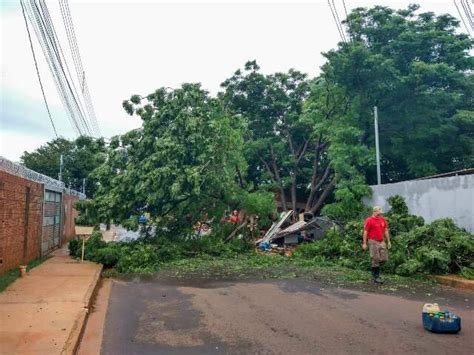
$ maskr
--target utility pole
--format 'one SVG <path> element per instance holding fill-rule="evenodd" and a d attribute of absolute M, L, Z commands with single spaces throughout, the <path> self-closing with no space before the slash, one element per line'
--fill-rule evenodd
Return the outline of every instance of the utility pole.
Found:
<path fill-rule="evenodd" d="M 62 175 L 63 169 L 63 154 L 61 154 L 60 157 L 60 165 L 59 178 L 58 176 L 59 181 L 62 181 L 63 173 Z"/>
<path fill-rule="evenodd" d="M 374 106 L 374 119 L 375 139 L 376 158 L 377 174 L 377 185 L 381 185 L 381 179 L 380 158 L 379 140 L 378 119 L 378 113 L 377 106 Z"/>
<path fill-rule="evenodd" d="M 86 180 L 87 179 L 83 178 L 82 191 L 83 194 L 85 194 L 85 186 Z"/>

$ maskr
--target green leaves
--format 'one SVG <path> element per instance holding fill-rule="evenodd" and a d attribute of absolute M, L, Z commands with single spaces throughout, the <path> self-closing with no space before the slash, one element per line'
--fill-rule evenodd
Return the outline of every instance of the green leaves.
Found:
<path fill-rule="evenodd" d="M 460 128 L 462 123 L 453 118 L 458 110 L 472 112 L 472 72 L 474 61 L 469 53 L 473 43 L 465 34 L 457 34 L 458 21 L 450 15 L 435 16 L 432 12 L 418 14 L 416 5 L 396 12 L 386 7 L 377 6 L 370 9 L 360 8 L 354 10 L 348 17 L 347 28 L 353 41 L 325 54 L 329 61 L 323 68 L 325 78 L 332 81 L 343 89 L 350 101 L 356 125 L 362 132 L 362 143 L 369 147 L 375 145 L 371 110 L 374 105 L 378 105 L 383 182 L 392 182 L 470 167 L 473 143 Z M 374 183 L 372 168 L 365 171 L 369 183 Z"/>
<path fill-rule="evenodd" d="M 84 136 L 80 136 L 74 142 L 63 138 L 54 139 L 31 153 L 26 152 L 22 155 L 21 160 L 22 164 L 31 169 L 44 174 L 53 178 L 58 179 L 60 167 L 60 156 L 63 155 L 64 166 L 63 167 L 63 180 L 67 186 L 80 191 L 82 190 L 83 179 L 86 179 L 86 193 L 89 197 L 93 196 L 97 188 L 96 181 L 92 178 L 91 174 L 96 167 L 100 166 L 105 159 L 105 144 L 103 140 Z"/>
<path fill-rule="evenodd" d="M 245 124 L 241 119 L 227 113 L 218 100 L 210 97 L 198 84 L 185 84 L 180 88 L 172 91 L 162 88 L 147 96 L 146 101 L 135 95 L 124 105 L 133 114 L 139 115 L 143 121 L 143 128 L 132 131 L 121 137 L 109 154 L 107 167 L 97 170 L 101 186 L 96 205 L 110 207 L 105 214 L 117 222 L 137 220 L 138 216 L 146 212 L 150 214 L 152 222 L 164 225 L 174 223 L 174 227 L 186 224 L 188 229 L 213 204 L 225 205 L 227 192 L 236 184 L 236 166 L 243 172 L 246 168 L 242 155 Z"/>
<path fill-rule="evenodd" d="M 389 260 L 383 267 L 384 272 L 408 276 L 418 273 L 444 274 L 449 273 L 460 273 L 469 276 L 474 264 L 474 236 L 459 227 L 450 219 L 439 219 L 425 226 L 422 218 L 408 214 L 404 200 L 394 196 L 390 201 L 392 208 L 387 214 L 389 221 L 392 247 L 389 253 Z M 365 270 L 369 269 L 369 255 L 361 249 L 364 215 L 345 224 L 344 229 L 328 231 L 324 239 L 299 246 L 295 251 L 296 256 L 307 259 L 312 259 L 316 263 L 336 264 L 357 269 Z"/>

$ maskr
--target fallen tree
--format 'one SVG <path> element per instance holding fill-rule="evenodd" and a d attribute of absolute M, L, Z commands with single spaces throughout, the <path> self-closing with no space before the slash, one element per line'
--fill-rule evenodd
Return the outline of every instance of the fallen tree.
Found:
<path fill-rule="evenodd" d="M 392 238 L 392 248 L 389 253 L 389 260 L 383 267 L 384 272 L 407 276 L 422 273 L 438 274 L 459 273 L 468 278 L 474 279 L 474 235 L 460 228 L 450 219 L 441 219 L 425 225 L 422 218 L 409 214 L 405 203 L 401 197 L 392 197 L 389 201 L 392 207 L 386 216 L 389 222 Z M 361 249 L 363 225 L 363 220 L 359 219 L 347 223 L 342 230 L 330 230 L 324 239 L 300 247 L 296 250 L 295 255 L 322 264 L 333 264 L 356 269 L 369 270 L 370 266 L 370 260 L 367 253 Z"/>

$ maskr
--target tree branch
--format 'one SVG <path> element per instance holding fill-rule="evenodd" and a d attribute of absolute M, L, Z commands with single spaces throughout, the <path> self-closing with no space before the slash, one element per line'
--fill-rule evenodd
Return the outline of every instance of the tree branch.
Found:
<path fill-rule="evenodd" d="M 229 234 L 230 235 L 226 237 L 224 241 L 227 242 L 229 242 L 237 233 L 240 230 L 248 224 L 248 221 L 244 221 L 243 223 L 239 225 L 236 229 Z"/>
<path fill-rule="evenodd" d="M 326 186 L 323 192 L 316 203 L 311 209 L 311 213 L 316 214 L 320 210 L 323 204 L 334 188 L 336 184 L 336 180 L 337 179 L 333 178 L 330 183 Z"/>
<path fill-rule="evenodd" d="M 192 197 L 189 195 L 176 201 L 173 204 L 168 210 L 160 215 L 162 217 L 166 216 L 169 213 L 174 209 L 181 203 L 187 200 Z"/>
<path fill-rule="evenodd" d="M 308 211 L 311 207 L 311 203 L 314 197 L 315 191 L 314 186 L 315 188 L 317 177 L 318 169 L 320 154 L 320 143 L 322 138 L 322 134 L 320 134 L 318 141 L 315 145 L 315 157 L 313 163 L 312 171 L 311 184 L 311 189 L 310 194 L 307 200 L 305 208 L 305 211 Z"/>
<path fill-rule="evenodd" d="M 236 164 L 236 171 L 238 176 L 239 182 L 241 188 L 244 188 L 244 181 L 240 170 L 238 166 Z"/>
<path fill-rule="evenodd" d="M 273 172 L 267 162 L 258 154 L 257 155 L 259 159 L 265 166 L 265 167 L 267 170 L 271 175 L 271 177 L 272 181 L 276 183 L 276 180 Z"/>
<path fill-rule="evenodd" d="M 280 187 L 281 199 L 282 207 L 284 211 L 287 211 L 287 206 L 285 193 L 284 189 L 278 169 L 274 152 L 273 147 L 271 143 L 268 144 L 270 152 L 270 153 L 272 160 L 272 164 L 275 176 L 275 178 Z"/>
<path fill-rule="evenodd" d="M 322 177 L 321 177 L 319 181 L 314 187 L 313 192 L 313 196 L 310 202 L 310 206 L 312 206 L 318 190 L 320 189 L 330 175 L 330 169 L 329 165 L 328 165 L 325 170 Z"/>
<path fill-rule="evenodd" d="M 305 154 L 307 150 L 310 140 L 311 139 L 307 139 L 302 145 L 300 149 L 299 148 L 299 153 L 297 154 L 296 165 L 298 165 Z"/>
<path fill-rule="evenodd" d="M 289 130 L 287 130 L 288 140 L 290 148 L 291 153 L 296 160 L 296 153 L 294 147 L 293 141 L 290 133 Z"/>

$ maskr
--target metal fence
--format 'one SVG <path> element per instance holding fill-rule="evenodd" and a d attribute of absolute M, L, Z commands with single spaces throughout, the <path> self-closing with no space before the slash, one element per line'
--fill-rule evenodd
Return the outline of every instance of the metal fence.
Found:
<path fill-rule="evenodd" d="M 78 191 L 67 188 L 64 183 L 60 181 L 30 169 L 20 164 L 11 161 L 1 156 L 0 157 L 0 170 L 4 171 L 10 174 L 43 184 L 46 188 L 60 190 L 65 193 L 71 195 L 79 197 L 81 199 L 85 199 L 86 195 Z"/>

